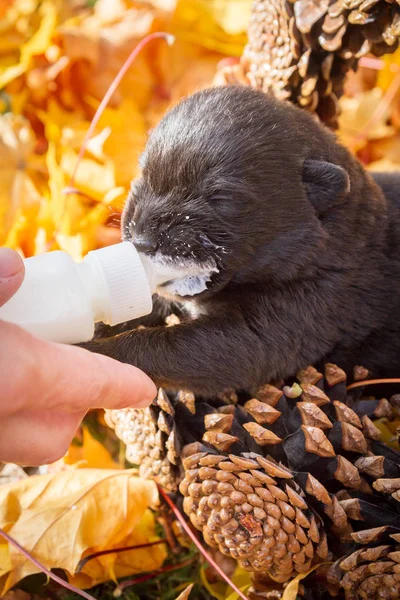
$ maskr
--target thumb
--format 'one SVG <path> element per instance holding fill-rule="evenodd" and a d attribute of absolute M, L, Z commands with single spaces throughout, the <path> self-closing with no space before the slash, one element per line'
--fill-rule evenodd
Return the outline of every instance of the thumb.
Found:
<path fill-rule="evenodd" d="M 17 291 L 21 285 L 24 277 L 24 265 L 23 261 L 17 252 L 9 248 L 0 248 L 0 306 L 6 303 Z"/>

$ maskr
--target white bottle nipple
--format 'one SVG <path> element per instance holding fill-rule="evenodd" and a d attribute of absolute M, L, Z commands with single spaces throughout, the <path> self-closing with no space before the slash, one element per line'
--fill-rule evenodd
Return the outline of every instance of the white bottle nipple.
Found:
<path fill-rule="evenodd" d="M 81 274 L 84 285 L 91 287 L 91 295 L 93 299 L 96 319 L 110 325 L 116 325 L 132 319 L 136 317 L 150 313 L 152 309 L 152 292 L 146 271 L 137 251 L 131 242 L 123 242 L 118 244 L 90 252 L 78 266 Z M 98 286 L 95 294 L 92 286 Z"/>

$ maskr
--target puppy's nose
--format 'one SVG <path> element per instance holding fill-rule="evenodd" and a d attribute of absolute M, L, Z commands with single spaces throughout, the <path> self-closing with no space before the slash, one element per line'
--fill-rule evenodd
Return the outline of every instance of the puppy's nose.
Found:
<path fill-rule="evenodd" d="M 141 236 L 135 236 L 132 240 L 135 247 L 139 252 L 146 253 L 152 253 L 156 251 L 158 245 L 156 240 L 149 237 Z"/>

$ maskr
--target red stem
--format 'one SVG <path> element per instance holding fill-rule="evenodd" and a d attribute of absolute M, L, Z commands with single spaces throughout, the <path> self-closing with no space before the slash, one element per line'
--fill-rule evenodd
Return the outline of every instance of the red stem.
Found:
<path fill-rule="evenodd" d="M 389 378 L 385 379 L 377 379 L 367 380 L 355 382 L 347 386 L 347 391 L 360 387 L 369 386 L 367 385 L 383 384 L 400 383 L 400 378 Z"/>
<path fill-rule="evenodd" d="M 153 578 L 161 574 L 172 571 L 180 569 L 194 562 L 195 558 L 191 558 L 176 565 L 169 565 L 151 573 L 144 575 L 132 580 L 128 580 L 121 582 L 116 589 L 121 591 L 126 588 L 148 580 Z"/>
<path fill-rule="evenodd" d="M 128 551 L 137 549 L 141 549 L 150 547 L 161 544 L 165 544 L 168 542 L 164 539 L 157 541 L 136 545 L 104 550 L 89 555 L 81 559 L 77 566 L 76 573 L 80 572 L 86 564 L 86 563 L 95 558 L 105 555 L 115 553 Z"/>
<path fill-rule="evenodd" d="M 375 57 L 365 56 L 366 57 L 361 57 L 359 61 L 359 65 L 362 67 L 369 68 L 375 70 L 381 70 L 384 66 L 384 61 Z"/>
<path fill-rule="evenodd" d="M 170 46 L 174 41 L 174 36 L 164 32 L 156 32 L 145 36 L 132 51 L 119 71 L 104 96 L 92 120 L 79 152 L 76 164 L 70 180 L 69 188 L 74 188 L 74 182 L 79 164 L 84 154 L 88 142 L 92 136 L 97 125 L 105 108 L 118 87 L 122 79 L 138 55 L 147 44 L 154 39 L 159 38 L 164 38 Z"/>
<path fill-rule="evenodd" d="M 196 537 L 187 524 L 186 521 L 178 509 L 165 491 L 158 485 L 159 492 L 170 507 L 178 521 L 179 521 L 187 534 L 207 561 L 236 593 L 243 600 L 248 600 L 248 599 L 223 571 L 201 544 Z"/>
<path fill-rule="evenodd" d="M 6 533 L 0 528 L 0 535 L 10 544 L 20 551 L 26 558 L 32 562 L 44 573 L 51 579 L 55 581 L 65 588 L 83 597 L 87 600 L 96 600 L 93 596 L 67 582 L 53 573 L 45 567 L 36 559 L 10 535 Z"/>

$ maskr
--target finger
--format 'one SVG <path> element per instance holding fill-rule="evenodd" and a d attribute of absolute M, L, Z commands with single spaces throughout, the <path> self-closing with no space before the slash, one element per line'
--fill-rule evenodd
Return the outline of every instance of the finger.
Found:
<path fill-rule="evenodd" d="M 105 356 L 93 353 L 81 348 L 63 345 L 58 345 L 57 350 L 57 357 L 60 370 L 56 377 L 61 388 L 68 386 L 70 391 L 70 402 L 75 401 L 75 407 L 96 408 L 118 408 L 133 407 L 142 408 L 148 406 L 156 396 L 157 388 L 147 375 L 135 367 L 120 362 Z"/>
<path fill-rule="evenodd" d="M 38 409 L 46 408 L 51 411 L 70 412 L 92 408 L 103 408 L 144 407 L 149 405 L 156 396 L 157 390 L 152 381 L 139 369 L 77 347 L 52 343 L 38 339 L 15 325 L 3 322 L 0 326 L 0 335 L 2 342 L 0 346 L 0 362 L 7 376 L 2 386 L 4 398 L 10 398 L 12 403 L 11 410 L 18 411 L 30 405 Z"/>
<path fill-rule="evenodd" d="M 0 441 L 0 460 L 4 462 L 11 462 L 27 466 L 37 466 L 54 462 L 65 455 L 85 413 L 81 411 L 76 413 L 63 414 L 46 411 L 26 411 L 10 416 L 4 424 Z"/>
<path fill-rule="evenodd" d="M 16 292 L 22 283 L 24 276 L 24 263 L 20 256 L 13 250 L 9 248 L 0 248 L 0 306 L 6 303 Z"/>

